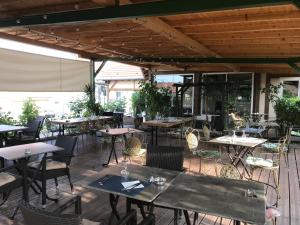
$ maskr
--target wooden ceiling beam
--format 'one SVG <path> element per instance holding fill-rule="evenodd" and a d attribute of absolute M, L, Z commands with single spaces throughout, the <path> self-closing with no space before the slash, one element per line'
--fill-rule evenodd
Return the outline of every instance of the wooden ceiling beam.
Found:
<path fill-rule="evenodd" d="M 93 8 L 80 10 L 76 10 L 52 13 L 43 13 L 39 15 L 20 16 L 18 19 L 4 19 L 0 20 L 0 27 L 32 26 L 51 24 L 70 23 L 75 23 L 87 21 L 99 21 L 120 20 L 156 16 L 161 16 L 192 13 L 214 11 L 220 11 L 232 9 L 249 8 L 266 6 L 279 5 L 294 4 L 296 0 L 242 0 L 244 1 L 230 0 L 223 1 L 217 0 L 204 1 L 186 0 L 185 1 L 179 0 L 165 0 L 161 1 L 149 2 L 101 8 Z"/>
<path fill-rule="evenodd" d="M 164 37 L 171 40 L 176 43 L 187 48 L 204 56 L 220 57 L 219 55 L 198 42 L 187 36 L 183 33 L 174 28 L 159 18 L 138 18 L 132 21 L 139 24 L 154 32 L 159 34 Z M 239 71 L 239 68 L 234 65 L 224 65 L 235 71 Z M 133 2 L 130 0 L 123 0 L 122 2 L 126 4 L 129 4 Z"/>

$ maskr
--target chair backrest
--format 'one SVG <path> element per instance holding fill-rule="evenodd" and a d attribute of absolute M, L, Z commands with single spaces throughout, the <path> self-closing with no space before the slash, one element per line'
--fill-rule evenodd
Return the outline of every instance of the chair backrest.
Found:
<path fill-rule="evenodd" d="M 81 225 L 81 219 L 79 215 L 61 214 L 53 213 L 38 209 L 28 204 L 23 202 L 19 206 L 24 219 L 25 225 L 77 225 Z"/>
<path fill-rule="evenodd" d="M 70 165 L 73 154 L 77 141 L 78 138 L 73 136 L 58 136 L 56 141 L 55 145 L 59 147 L 62 147 L 64 150 L 52 153 L 55 157 L 55 160 L 58 161 L 64 162 L 68 165 Z M 64 156 L 69 156 L 67 157 L 62 157 Z"/>
<path fill-rule="evenodd" d="M 103 112 L 102 115 L 105 116 L 114 116 L 114 113 L 112 112 Z"/>
<path fill-rule="evenodd" d="M 230 164 L 225 164 L 227 165 L 223 165 L 220 171 L 220 177 L 225 178 L 234 179 L 239 180 L 237 179 L 241 179 L 241 175 L 238 170 L 237 168 Z"/>
<path fill-rule="evenodd" d="M 136 137 L 133 136 L 133 137 L 128 138 L 125 143 L 125 152 L 124 150 L 125 155 L 134 156 L 138 155 L 141 149 L 142 144 L 141 143 L 140 139 Z"/>
<path fill-rule="evenodd" d="M 181 171 L 183 170 L 183 162 L 184 158 L 183 155 L 184 151 L 184 147 L 180 147 L 176 146 L 177 147 L 171 146 L 154 146 L 148 145 L 146 157 L 146 166 L 155 167 L 172 170 Z"/>
<path fill-rule="evenodd" d="M 198 148 L 200 136 L 198 130 L 192 128 L 188 128 L 185 133 L 185 135 L 187 143 L 188 149 L 192 151 L 197 149 Z"/>
<path fill-rule="evenodd" d="M 40 132 L 42 128 L 45 118 L 44 116 L 37 116 L 34 120 L 28 121 L 27 125 L 25 125 L 29 128 L 27 129 L 23 132 L 23 133 L 30 136 L 34 136 L 35 138 L 39 138 Z"/>

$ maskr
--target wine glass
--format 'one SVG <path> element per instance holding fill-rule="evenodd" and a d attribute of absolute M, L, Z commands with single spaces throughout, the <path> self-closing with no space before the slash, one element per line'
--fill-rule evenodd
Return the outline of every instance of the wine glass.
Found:
<path fill-rule="evenodd" d="M 129 175 L 128 166 L 128 161 L 125 157 L 122 162 L 123 169 L 121 171 L 121 175 L 123 178 L 127 179 Z"/>

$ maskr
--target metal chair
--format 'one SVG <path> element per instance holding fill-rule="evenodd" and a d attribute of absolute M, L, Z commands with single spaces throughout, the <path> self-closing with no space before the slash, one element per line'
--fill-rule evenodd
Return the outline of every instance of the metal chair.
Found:
<path fill-rule="evenodd" d="M 142 148 L 142 144 L 139 138 L 134 136 L 131 137 L 125 140 L 125 149 L 122 150 L 124 158 L 127 158 L 128 156 L 130 163 L 132 157 L 139 157 L 142 162 L 144 162 L 144 160 L 146 157 L 146 152 L 147 150 Z"/>
<path fill-rule="evenodd" d="M 218 151 L 214 150 L 210 150 L 204 149 L 205 148 L 199 146 L 200 136 L 200 134 L 198 130 L 191 128 L 189 128 L 185 133 L 187 144 L 188 149 L 190 150 L 193 156 L 195 156 L 199 157 L 199 173 L 202 173 L 202 160 L 213 161 L 216 175 L 217 175 L 217 162 L 220 158 L 221 157 L 221 153 Z M 190 166 L 191 164 L 192 157 L 190 160 Z"/>
<path fill-rule="evenodd" d="M 27 203 L 23 202 L 19 205 L 24 219 L 25 225 L 67 225 L 99 225 L 101 223 L 88 220 L 81 217 L 81 197 L 77 196 L 70 200 L 53 212 L 49 212 L 44 210 L 41 210 Z M 125 216 L 117 225 L 123 225 L 128 224 L 133 225 L 137 225 L 137 217 L 136 212 L 137 211 L 133 210 Z M 138 225 L 155 225 L 155 219 L 154 215 L 149 215 Z M 72 204 L 76 205 L 75 206 L 75 214 L 62 214 L 62 211 Z"/>
<path fill-rule="evenodd" d="M 42 187 L 35 181 L 36 186 L 43 192 L 45 197 L 46 189 L 46 180 L 52 179 L 56 180 L 55 181 L 57 192 L 59 191 L 57 177 L 67 176 L 70 184 L 71 191 L 73 192 L 73 185 L 71 181 L 71 178 L 69 166 L 71 162 L 73 155 L 74 149 L 78 138 L 71 136 L 58 136 L 55 145 L 63 148 L 64 150 L 56 152 L 51 156 L 44 157 L 42 161 L 39 160 L 28 163 L 29 171 L 29 176 L 37 180 L 42 182 Z M 46 200 L 44 197 L 42 200 L 44 205 L 46 204 Z"/>

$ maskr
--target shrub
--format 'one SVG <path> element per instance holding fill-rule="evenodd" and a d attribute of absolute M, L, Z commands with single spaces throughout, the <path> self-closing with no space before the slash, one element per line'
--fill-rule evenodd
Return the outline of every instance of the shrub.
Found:
<path fill-rule="evenodd" d="M 39 113 L 39 109 L 35 102 L 34 102 L 32 98 L 28 98 L 23 101 L 22 112 L 22 113 L 19 117 L 19 119 L 22 124 L 26 124 L 30 121 L 34 120 L 38 115 Z"/>
<path fill-rule="evenodd" d="M 124 98 L 120 98 L 122 99 L 112 100 L 111 100 L 104 104 L 103 107 L 104 111 L 111 111 L 124 112 L 126 107 L 126 99 Z"/>
<path fill-rule="evenodd" d="M 293 126 L 299 126 L 300 124 L 300 97 L 288 98 L 282 97 L 284 98 L 278 98 L 275 103 L 274 105 L 274 109 L 276 113 L 276 117 L 278 122 L 282 127 Z"/>
<path fill-rule="evenodd" d="M 11 112 L 0 112 L 0 124 L 11 125 L 15 124 L 17 122 L 10 116 Z"/>
<path fill-rule="evenodd" d="M 133 114 L 135 117 L 142 112 L 145 108 L 145 102 L 140 93 L 141 92 L 136 92 L 132 94 L 131 98 Z"/>

